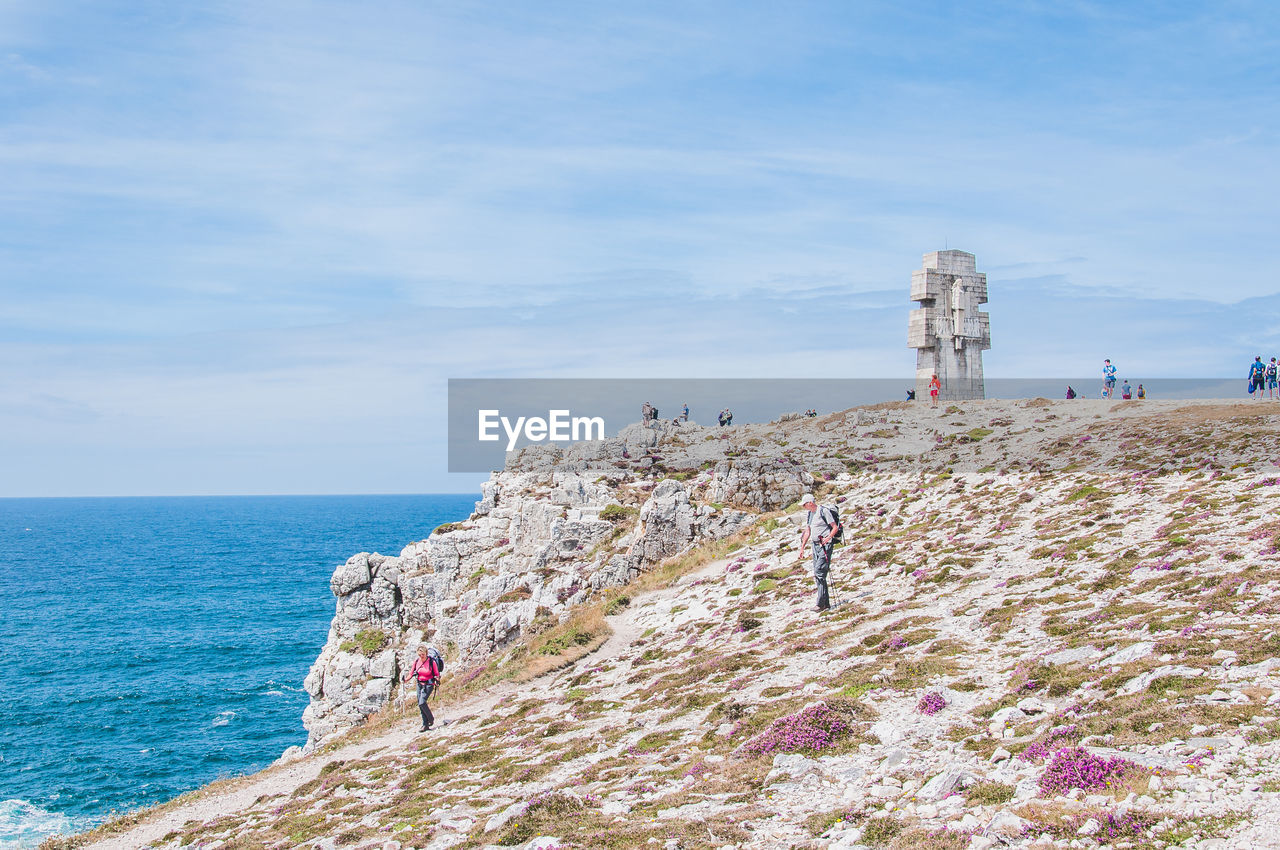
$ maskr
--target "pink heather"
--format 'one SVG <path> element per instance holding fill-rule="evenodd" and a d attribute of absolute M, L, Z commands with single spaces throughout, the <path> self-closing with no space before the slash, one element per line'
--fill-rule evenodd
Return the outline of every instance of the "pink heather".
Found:
<path fill-rule="evenodd" d="M 781 753 L 809 752 L 816 753 L 834 746 L 838 741 L 851 733 L 852 729 L 843 717 L 825 704 L 819 703 L 798 713 L 775 720 L 767 730 L 743 745 L 742 750 L 745 754 L 766 756 Z"/>
<path fill-rule="evenodd" d="M 1105 789 L 1138 767 L 1133 762 L 1117 757 L 1108 760 L 1094 755 L 1079 747 L 1063 747 L 1055 752 L 1039 782 L 1040 791 L 1047 795 L 1062 794 L 1075 788 L 1087 791 Z"/>

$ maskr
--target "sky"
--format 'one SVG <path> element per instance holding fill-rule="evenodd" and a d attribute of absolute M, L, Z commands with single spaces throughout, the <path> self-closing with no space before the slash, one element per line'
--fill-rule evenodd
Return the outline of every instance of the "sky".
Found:
<path fill-rule="evenodd" d="M 0 0 L 0 496 L 475 491 L 481 478 L 446 473 L 445 382 L 468 377 L 912 377 L 915 354 L 906 347 L 907 286 L 924 253 L 948 247 L 972 251 L 989 281 L 993 346 L 984 359 L 989 377 L 1094 376 L 1107 356 L 1130 378 L 1242 376 L 1254 354 L 1280 354 L 1280 289 L 1270 251 L 1279 230 L 1280 8 L 1270 3 L 905 2 L 385 3 Z"/>

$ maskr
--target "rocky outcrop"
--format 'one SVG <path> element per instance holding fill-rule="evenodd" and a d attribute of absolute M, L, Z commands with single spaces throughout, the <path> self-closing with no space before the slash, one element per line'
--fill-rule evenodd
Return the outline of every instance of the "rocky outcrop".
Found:
<path fill-rule="evenodd" d="M 709 485 L 709 494 L 712 502 L 740 505 L 758 512 L 777 510 L 794 503 L 813 485 L 814 476 L 797 462 L 788 458 L 775 458 L 723 460 L 715 466 L 714 475 Z"/>
<path fill-rule="evenodd" d="M 700 539 L 715 539 L 732 534 L 751 521 L 752 515 L 736 509 L 718 509 L 710 505 L 697 506 L 691 501 L 689 493 L 678 481 L 668 479 L 659 483 L 639 513 L 640 523 L 632 551 L 643 562 L 657 561 L 678 554 Z"/>
<path fill-rule="evenodd" d="M 751 512 L 697 503 L 690 493 L 707 485 L 707 476 L 689 484 L 669 478 L 656 484 L 642 476 L 599 471 L 567 472 L 556 469 L 498 473 L 485 484 L 472 516 L 407 547 L 396 557 L 361 552 L 336 569 L 330 582 L 337 604 L 328 639 L 304 683 L 312 699 L 302 718 L 309 734 L 308 747 L 358 724 L 387 703 L 420 642 L 428 640 L 445 650 L 454 665 L 474 663 L 517 640 L 536 619 L 558 618 L 596 592 L 628 583 L 648 564 L 676 555 L 702 540 L 724 537 L 742 528 L 753 520 Z M 611 516 L 600 515 L 612 506 Z"/>
<path fill-rule="evenodd" d="M 532 623 L 566 616 L 569 609 L 599 591 L 628 583 L 648 565 L 676 555 L 705 540 L 727 537 L 749 524 L 756 514 L 795 502 L 815 481 L 805 465 L 831 464 L 824 450 L 807 451 L 802 461 L 782 453 L 786 441 L 763 443 L 737 430 L 662 423 L 629 426 L 613 438 L 567 446 L 531 446 L 512 456 L 507 468 L 485 483 L 472 515 L 404 548 L 397 556 L 360 553 L 336 569 L 330 582 L 337 606 L 327 641 L 304 682 L 311 701 L 303 716 L 310 747 L 357 724 L 388 703 L 419 642 L 431 640 L 457 665 L 476 663 L 520 638 Z"/>

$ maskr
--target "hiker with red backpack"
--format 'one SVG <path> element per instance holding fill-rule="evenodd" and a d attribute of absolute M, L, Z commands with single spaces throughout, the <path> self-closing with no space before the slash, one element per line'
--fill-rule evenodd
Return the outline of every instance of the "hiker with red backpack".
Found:
<path fill-rule="evenodd" d="M 807 544 L 812 541 L 814 579 L 817 592 L 815 611 L 820 612 L 830 608 L 829 592 L 827 578 L 830 568 L 833 549 L 837 541 L 842 538 L 843 529 L 836 509 L 829 506 L 818 506 L 813 495 L 808 492 L 802 496 L 801 503 L 804 508 L 808 512 L 800 546 L 802 554 Z"/>
<path fill-rule="evenodd" d="M 428 731 L 433 727 L 434 717 L 428 705 L 428 699 L 438 684 L 443 668 L 443 659 L 435 649 L 421 644 L 417 650 L 417 657 L 409 674 L 404 677 L 404 682 L 414 679 L 417 683 L 417 700 L 422 719 L 422 728 L 418 731 Z"/>

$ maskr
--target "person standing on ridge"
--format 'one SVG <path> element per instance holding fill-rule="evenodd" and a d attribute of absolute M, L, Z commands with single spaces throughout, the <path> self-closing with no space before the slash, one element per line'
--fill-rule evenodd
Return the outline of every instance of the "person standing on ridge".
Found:
<path fill-rule="evenodd" d="M 1140 383 L 1137 389 L 1137 399 L 1146 399 L 1146 392 L 1144 386 Z"/>
<path fill-rule="evenodd" d="M 1103 368 L 1104 380 L 1103 398 L 1111 399 L 1115 386 L 1117 369 L 1109 359 L 1105 359 Z"/>
<path fill-rule="evenodd" d="M 422 728 L 418 731 L 428 731 L 433 728 L 434 718 L 428 704 L 428 699 L 438 683 L 440 674 L 439 666 L 426 645 L 420 645 L 417 650 L 417 657 L 409 674 L 404 677 L 404 682 L 414 679 L 417 683 L 417 700 L 422 720 Z"/>
<path fill-rule="evenodd" d="M 800 502 L 808 513 L 800 545 L 802 556 L 805 547 L 812 539 L 813 565 L 814 578 L 817 594 L 817 598 L 814 610 L 820 612 L 830 608 L 829 591 L 827 581 L 835 539 L 841 527 L 834 511 L 826 506 L 819 507 L 811 493 L 805 493 Z"/>
<path fill-rule="evenodd" d="M 1270 363 L 1266 365 L 1266 369 L 1265 373 L 1268 398 L 1280 398 L 1280 391 L 1277 390 L 1277 365 L 1276 358 L 1272 357 Z"/>
<path fill-rule="evenodd" d="M 1251 365 L 1249 372 L 1250 382 L 1250 392 L 1254 395 L 1255 399 L 1261 399 L 1263 395 L 1263 391 L 1265 380 L 1265 367 L 1259 354 Z"/>
<path fill-rule="evenodd" d="M 1131 388 L 1127 380 L 1123 382 L 1121 389 L 1122 391 L 1122 399 L 1127 400 L 1132 399 L 1132 392 Z"/>
<path fill-rule="evenodd" d="M 941 385 L 940 380 L 937 374 L 933 374 L 928 386 L 931 399 L 931 406 L 936 408 Z"/>
<path fill-rule="evenodd" d="M 687 403 L 683 403 L 682 418 L 684 422 L 688 422 L 689 416 L 689 407 Z"/>

